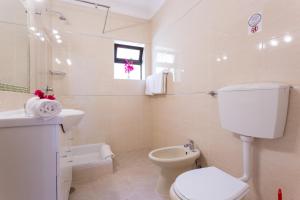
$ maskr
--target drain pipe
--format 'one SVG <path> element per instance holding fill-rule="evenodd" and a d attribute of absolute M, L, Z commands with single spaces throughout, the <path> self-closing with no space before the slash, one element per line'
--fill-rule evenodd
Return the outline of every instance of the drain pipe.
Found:
<path fill-rule="evenodd" d="M 240 136 L 241 142 L 242 140 L 243 148 L 243 176 L 239 179 L 242 181 L 246 182 L 251 178 L 252 164 L 252 143 L 254 139 L 253 137 L 245 136 Z"/>

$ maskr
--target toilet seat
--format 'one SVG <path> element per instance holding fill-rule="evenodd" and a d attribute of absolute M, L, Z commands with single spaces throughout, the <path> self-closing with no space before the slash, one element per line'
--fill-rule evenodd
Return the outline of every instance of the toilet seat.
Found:
<path fill-rule="evenodd" d="M 186 172 L 177 177 L 177 178 L 171 189 L 176 195 L 180 200 L 238 200 L 242 198 L 246 195 L 249 190 L 249 186 L 245 183 L 215 167 L 209 167 L 207 168 L 197 169 Z"/>

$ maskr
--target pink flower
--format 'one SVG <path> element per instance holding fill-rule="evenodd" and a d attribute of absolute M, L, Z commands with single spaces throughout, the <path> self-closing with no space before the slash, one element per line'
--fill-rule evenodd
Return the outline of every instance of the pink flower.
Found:
<path fill-rule="evenodd" d="M 36 90 L 34 94 L 35 95 L 39 97 L 40 99 L 44 99 L 55 100 L 56 99 L 54 95 L 45 95 L 45 93 L 41 90 Z"/>
<path fill-rule="evenodd" d="M 45 95 L 43 91 L 41 90 L 36 90 L 34 94 L 40 98 L 40 99 L 44 99 L 45 97 Z"/>
<path fill-rule="evenodd" d="M 125 60 L 125 66 L 124 64 L 125 69 L 125 73 L 129 73 L 128 74 L 132 71 L 134 70 L 133 63 L 133 61 Z"/>
<path fill-rule="evenodd" d="M 56 100 L 55 96 L 53 95 L 48 95 L 47 94 L 46 99 L 52 100 Z"/>

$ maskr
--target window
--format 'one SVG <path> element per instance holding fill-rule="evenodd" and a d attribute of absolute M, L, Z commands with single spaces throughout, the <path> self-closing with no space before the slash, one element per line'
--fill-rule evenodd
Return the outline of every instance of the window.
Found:
<path fill-rule="evenodd" d="M 142 80 L 143 78 L 143 61 L 144 45 L 142 44 L 138 44 L 126 42 L 115 42 L 114 47 L 114 78 L 117 79 L 138 80 Z M 128 66 L 132 66 L 134 68 L 128 68 Z"/>

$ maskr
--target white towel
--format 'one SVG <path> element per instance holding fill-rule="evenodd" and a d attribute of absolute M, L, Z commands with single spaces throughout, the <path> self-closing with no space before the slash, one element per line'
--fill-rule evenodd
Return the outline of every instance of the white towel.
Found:
<path fill-rule="evenodd" d="M 161 71 L 163 72 L 153 74 L 153 75 L 147 77 L 146 81 L 146 85 L 145 94 L 148 95 L 155 95 L 166 94 L 167 92 L 167 75 L 168 73 L 164 71 Z"/>
<path fill-rule="evenodd" d="M 33 97 L 27 100 L 26 104 L 25 105 L 25 113 L 29 116 L 33 116 L 33 112 L 35 104 L 36 101 L 40 99 L 40 98 L 36 96 L 34 97 Z"/>
<path fill-rule="evenodd" d="M 152 93 L 153 89 L 153 81 L 152 76 L 148 76 L 146 79 L 146 85 L 145 94 L 150 96 L 155 95 Z"/>
<path fill-rule="evenodd" d="M 45 99 L 41 99 L 38 97 L 33 97 L 28 100 L 25 107 L 26 111 L 26 112 L 29 116 L 40 117 L 46 119 L 50 119 L 56 116 L 62 111 L 62 107 L 60 103 L 58 101 L 54 100 Z"/>
<path fill-rule="evenodd" d="M 162 72 L 158 73 L 153 74 L 153 91 L 151 91 L 155 94 L 163 94 L 164 92 L 164 88 L 163 90 L 164 84 L 164 77 Z"/>

